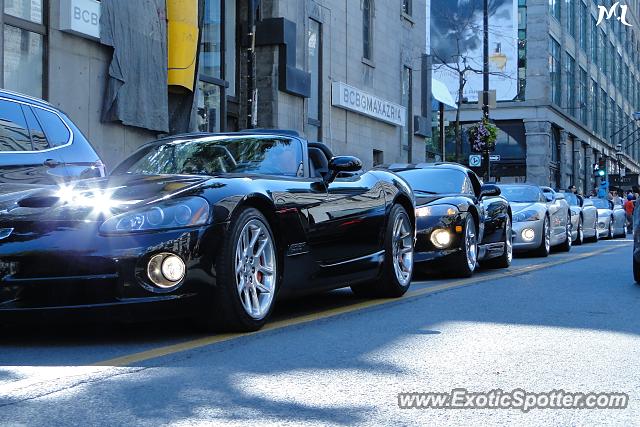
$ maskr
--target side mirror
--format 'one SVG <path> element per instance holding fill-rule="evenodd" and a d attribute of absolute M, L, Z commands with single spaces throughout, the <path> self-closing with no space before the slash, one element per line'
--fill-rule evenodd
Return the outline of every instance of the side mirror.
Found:
<path fill-rule="evenodd" d="M 544 193 L 544 196 L 547 202 L 549 202 L 549 203 L 554 201 L 554 199 L 553 195 L 548 193 Z"/>
<path fill-rule="evenodd" d="M 361 160 L 356 157 L 350 156 L 337 156 L 330 159 L 328 167 L 329 173 L 326 179 L 328 183 L 332 182 L 337 177 L 339 173 L 345 172 L 349 173 L 361 171 L 363 168 L 363 164 Z"/>
<path fill-rule="evenodd" d="M 490 184 L 486 184 L 481 187 L 480 195 L 480 199 L 488 197 L 495 197 L 500 195 L 501 193 L 501 189 L 496 185 Z"/>

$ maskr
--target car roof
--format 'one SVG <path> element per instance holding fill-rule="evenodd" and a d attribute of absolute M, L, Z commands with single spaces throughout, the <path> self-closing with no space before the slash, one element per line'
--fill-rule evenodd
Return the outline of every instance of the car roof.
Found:
<path fill-rule="evenodd" d="M 250 136 L 248 135 L 257 136 L 270 136 L 293 137 L 304 140 L 297 131 L 293 130 L 271 129 L 249 129 L 241 131 L 233 132 L 192 132 L 166 136 L 150 142 L 152 143 L 161 142 L 191 138 L 192 139 L 197 139 L 218 136 Z"/>
<path fill-rule="evenodd" d="M 4 89 L 0 89 L 0 97 L 13 100 L 27 103 L 46 107 L 51 108 L 57 108 L 48 102 L 38 98 Z"/>
<path fill-rule="evenodd" d="M 409 170 L 424 169 L 442 169 L 457 170 L 465 173 L 470 170 L 466 167 L 462 165 L 456 163 L 444 162 L 435 162 L 433 163 L 396 163 L 385 165 L 378 166 L 377 168 L 382 169 L 387 169 L 394 172 L 400 172 Z"/>

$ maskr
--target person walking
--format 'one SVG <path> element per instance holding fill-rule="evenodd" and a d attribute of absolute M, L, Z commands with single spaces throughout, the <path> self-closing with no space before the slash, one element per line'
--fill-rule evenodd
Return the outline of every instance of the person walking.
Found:
<path fill-rule="evenodd" d="M 624 204 L 624 208 L 626 216 L 627 234 L 633 233 L 633 214 L 635 206 L 635 199 L 633 194 L 627 195 L 627 199 Z"/>

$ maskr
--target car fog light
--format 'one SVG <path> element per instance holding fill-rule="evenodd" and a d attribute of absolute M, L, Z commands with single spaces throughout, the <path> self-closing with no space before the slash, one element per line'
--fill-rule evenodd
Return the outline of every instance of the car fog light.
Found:
<path fill-rule="evenodd" d="M 532 229 L 524 229 L 521 234 L 524 241 L 530 242 L 534 240 L 535 238 L 535 231 Z"/>
<path fill-rule="evenodd" d="M 598 225 L 598 229 L 603 230 L 607 229 L 606 228 L 606 224 L 603 222 L 599 222 Z"/>
<path fill-rule="evenodd" d="M 447 230 L 439 229 L 434 231 L 431 235 L 431 241 L 434 245 L 436 247 L 440 249 L 444 249 L 450 245 L 452 240 L 451 233 Z"/>
<path fill-rule="evenodd" d="M 177 255 L 167 253 L 163 253 L 152 257 L 148 264 L 147 270 L 147 274 L 150 280 L 157 286 L 161 288 L 171 288 L 180 282 L 185 277 L 186 267 L 184 261 Z"/>

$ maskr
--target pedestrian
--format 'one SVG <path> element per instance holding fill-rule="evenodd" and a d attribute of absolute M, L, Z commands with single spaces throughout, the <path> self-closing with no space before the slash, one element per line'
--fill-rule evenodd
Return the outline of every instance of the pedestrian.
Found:
<path fill-rule="evenodd" d="M 633 231 L 633 214 L 635 206 L 635 201 L 633 195 L 629 194 L 625 203 L 624 204 L 624 209 L 626 214 L 627 234 L 631 234 Z"/>
<path fill-rule="evenodd" d="M 577 194 L 577 189 L 575 185 L 571 185 L 569 188 L 569 192 L 573 194 Z"/>
<path fill-rule="evenodd" d="M 613 199 L 614 205 L 618 206 L 618 205 L 622 206 L 624 203 L 624 201 L 620 195 L 621 194 L 616 191 L 614 192 L 613 193 Z"/>

